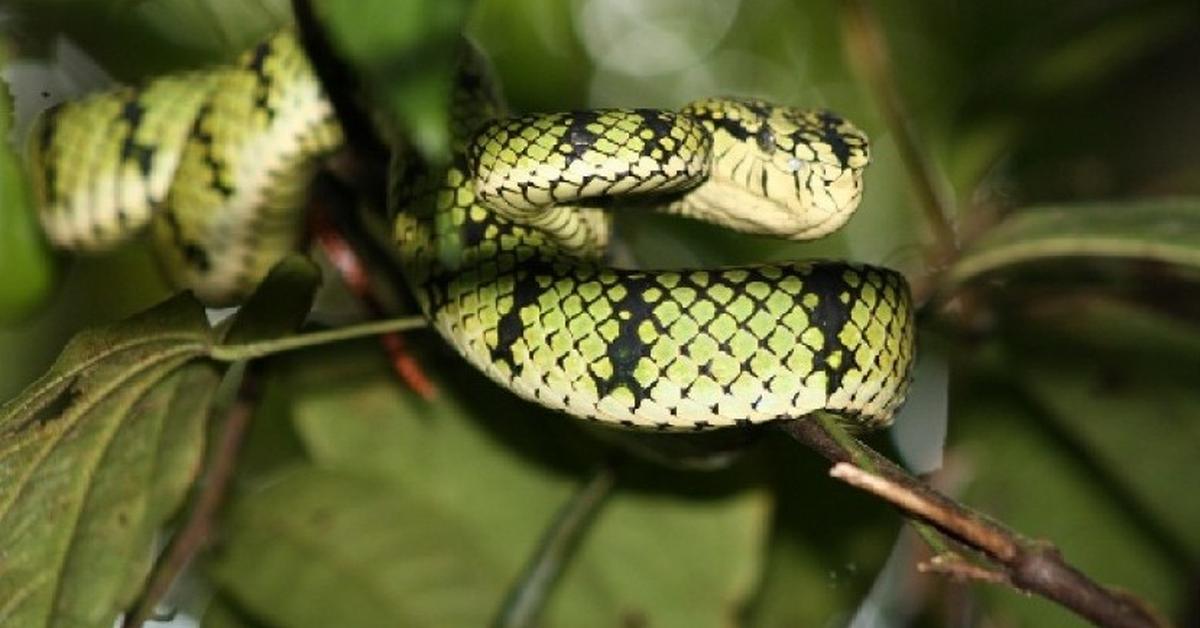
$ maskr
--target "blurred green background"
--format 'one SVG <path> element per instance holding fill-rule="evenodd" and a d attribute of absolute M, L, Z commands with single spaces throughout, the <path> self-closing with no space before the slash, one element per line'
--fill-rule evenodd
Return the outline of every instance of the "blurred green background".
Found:
<path fill-rule="evenodd" d="M 1184 625 L 1200 625 L 1200 499 L 1194 485 L 1200 440 L 1200 6 L 1192 0 L 965 3 L 946 0 L 874 3 L 898 89 L 966 252 L 943 274 L 927 267 L 921 252 L 929 233 L 892 129 L 846 51 L 845 5 L 831 0 L 483 0 L 473 3 L 318 2 L 382 103 L 409 133 L 437 144 L 443 57 L 411 76 L 385 79 L 370 59 L 437 41 L 460 20 L 493 60 L 509 102 L 519 111 L 598 106 L 676 107 L 702 95 L 735 94 L 837 110 L 869 133 L 874 151 L 862 207 L 846 229 L 818 243 L 796 244 L 749 238 L 670 217 L 619 215 L 622 259 L 650 266 L 706 265 L 825 256 L 892 265 L 936 289 L 920 320 L 921 359 L 913 399 L 891 432 L 871 439 L 923 472 L 940 466 L 933 480 L 946 491 L 1032 536 L 1048 538 L 1089 575 L 1142 596 Z M 434 337 L 414 333 L 416 355 L 439 384 L 438 400 L 423 402 L 395 382 L 375 342 L 350 343 L 274 360 L 219 544 L 172 596 L 182 621 L 221 626 L 397 625 L 481 625 L 490 617 L 555 510 L 609 452 L 609 439 L 509 396 L 460 363 Z M 672 471 L 648 462 L 631 463 L 549 605 L 546 626 L 1068 626 L 1082 623 L 1048 603 L 996 588 L 952 583 L 915 572 L 923 551 L 891 510 L 827 478 L 823 463 L 793 444 L 769 437 L 752 445 L 733 466 L 713 473 Z M 166 71 L 224 61 L 289 19 L 287 2 L 227 0 L 2 0 L 5 76 L 15 100 L 0 99 L 17 145 L 33 111 L 106 81 L 137 81 Z M 56 255 L 41 241 L 28 202 L 19 150 L 0 152 L 0 397 L 9 398 L 45 369 L 74 331 L 139 311 L 169 294 L 142 245 L 83 260 Z M 324 302 L 346 298 L 333 284 Z"/>

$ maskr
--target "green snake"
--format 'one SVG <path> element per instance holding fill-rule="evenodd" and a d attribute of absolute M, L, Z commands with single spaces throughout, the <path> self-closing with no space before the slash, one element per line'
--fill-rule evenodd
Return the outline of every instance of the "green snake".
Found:
<path fill-rule="evenodd" d="M 606 206 L 613 198 L 750 233 L 797 239 L 819 238 L 844 224 L 859 203 L 869 152 L 865 135 L 836 114 L 729 98 L 700 100 L 679 110 L 613 109 L 511 116 L 494 88 L 484 61 L 466 45 L 452 107 L 452 159 L 448 166 L 428 167 L 406 150 L 394 149 L 389 196 L 403 273 L 430 325 L 470 363 L 519 396 L 578 417 L 638 429 L 697 430 L 770 421 L 827 410 L 862 428 L 887 426 L 908 388 L 914 353 L 913 310 L 907 282 L 893 270 L 838 261 L 804 261 L 709 269 L 647 271 L 612 268 L 603 261 L 610 231 Z M 148 228 L 163 267 L 172 280 L 211 304 L 235 303 L 247 295 L 275 262 L 302 243 L 304 197 L 313 174 L 344 139 L 331 106 L 294 35 L 283 31 L 246 53 L 232 66 L 160 78 L 140 88 L 119 88 L 50 110 L 32 138 L 31 159 L 44 229 L 54 243 L 69 249 L 102 250 Z"/>

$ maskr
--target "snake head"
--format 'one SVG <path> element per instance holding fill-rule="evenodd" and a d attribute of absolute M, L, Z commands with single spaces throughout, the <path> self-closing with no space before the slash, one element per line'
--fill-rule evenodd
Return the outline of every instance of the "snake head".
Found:
<path fill-rule="evenodd" d="M 798 239 L 820 238 L 843 225 L 857 207 L 863 191 L 862 173 L 870 159 L 867 137 L 851 123 L 829 111 L 778 106 L 756 100 L 717 98 L 694 102 L 682 111 L 700 120 L 713 134 L 713 150 L 708 179 L 680 200 L 676 210 L 746 232 Z"/>

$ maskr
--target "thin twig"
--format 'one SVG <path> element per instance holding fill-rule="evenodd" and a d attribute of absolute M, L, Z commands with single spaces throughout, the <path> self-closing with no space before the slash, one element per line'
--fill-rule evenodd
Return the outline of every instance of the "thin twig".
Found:
<path fill-rule="evenodd" d="M 908 516 L 927 522 L 947 536 L 988 558 L 1014 588 L 1041 596 L 1057 603 L 1100 626 L 1119 628 L 1159 628 L 1170 625 L 1144 602 L 1130 595 L 1103 587 L 1066 562 L 1056 548 L 1049 543 L 1029 539 L 940 493 L 866 445 L 856 441 L 855 448 L 869 458 L 876 471 L 869 472 L 853 465 L 853 456 L 817 421 L 800 419 L 780 423 L 785 432 L 835 463 L 834 476 L 892 503 Z"/>
<path fill-rule="evenodd" d="M 975 581 L 1012 586 L 1011 580 L 1004 571 L 982 566 L 965 560 L 957 554 L 940 554 L 917 565 L 917 570 L 922 573 L 939 573 L 959 582 Z"/>
<path fill-rule="evenodd" d="M 339 166 L 338 171 L 349 179 L 360 196 L 377 208 L 386 207 L 387 176 L 385 166 L 388 162 L 389 150 L 377 134 L 370 117 L 358 99 L 362 92 L 361 84 L 350 65 L 337 55 L 333 44 L 317 18 L 311 2 L 307 0 L 293 0 L 291 4 L 299 39 L 330 101 L 346 139 L 346 151 L 336 160 Z"/>
<path fill-rule="evenodd" d="M 509 592 L 494 623 L 494 628 L 526 628 L 535 625 L 553 586 L 599 509 L 611 491 L 615 482 L 615 474 L 610 466 L 605 465 L 595 471 L 584 486 L 579 489 L 563 507 L 545 533 L 537 549 Z"/>
<path fill-rule="evenodd" d="M 155 616 L 156 607 L 194 556 L 206 546 L 210 538 L 216 513 L 222 504 L 235 469 L 237 457 L 256 404 L 258 393 L 253 369 L 247 366 L 235 400 L 229 410 L 210 458 L 207 472 L 184 525 L 176 532 L 167 548 L 158 559 L 147 584 L 122 623 L 122 628 L 138 628 Z"/>
<path fill-rule="evenodd" d="M 1000 561 L 1005 562 L 1013 560 L 1019 552 L 1019 544 L 1017 540 L 979 523 L 973 513 L 947 504 L 945 500 L 940 500 L 916 491 L 902 483 L 862 469 L 850 463 L 840 462 L 834 465 L 830 471 L 831 476 L 884 499 L 909 514 L 932 524 L 971 547 L 977 548 Z"/>
<path fill-rule="evenodd" d="M 323 180 L 314 188 L 309 204 L 309 230 L 329 261 L 341 277 L 344 284 L 373 319 L 388 318 L 388 312 L 378 294 L 364 254 L 353 245 L 345 232 L 345 221 L 338 222 L 334 216 L 353 214 L 355 199 L 348 197 L 349 190 L 339 190 L 339 184 L 332 180 Z M 424 400 L 429 401 L 436 397 L 436 387 L 407 347 L 404 337 L 398 331 L 380 335 L 380 342 L 397 377 Z"/>
<path fill-rule="evenodd" d="M 826 433 L 845 451 L 849 452 L 854 464 L 873 473 L 878 471 L 870 457 L 857 440 L 840 424 L 837 416 L 827 412 L 817 412 L 814 417 L 816 421 L 820 422 Z M 918 534 L 925 542 L 934 554 L 948 554 L 952 551 L 937 531 L 924 522 L 914 520 L 912 524 Z"/>
<path fill-rule="evenodd" d="M 933 164 L 922 147 L 896 82 L 882 29 L 868 0 L 843 0 L 843 34 L 849 56 L 859 76 L 871 91 L 886 125 L 892 133 L 913 191 L 922 210 L 933 237 L 933 242 L 925 248 L 926 268 L 931 275 L 938 276 L 957 255 L 958 241 L 951 219 L 953 212 L 950 199 L 943 193 Z M 936 282 L 927 277 L 915 290 L 917 302 L 922 304 Z"/>
<path fill-rule="evenodd" d="M 310 333 L 297 334 L 276 339 L 235 344 L 217 345 L 210 347 L 208 355 L 212 359 L 225 362 L 234 362 L 264 357 L 278 353 L 364 337 L 423 328 L 429 325 L 423 316 L 416 315 L 363 323 Z"/>

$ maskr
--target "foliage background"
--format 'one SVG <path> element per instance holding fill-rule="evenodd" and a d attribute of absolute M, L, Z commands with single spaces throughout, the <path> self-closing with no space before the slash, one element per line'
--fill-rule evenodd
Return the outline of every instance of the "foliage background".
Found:
<path fill-rule="evenodd" d="M 894 431 L 874 438 L 921 470 L 941 466 L 939 485 L 1023 532 L 1055 541 L 1072 561 L 1101 581 L 1135 591 L 1182 622 L 1200 622 L 1200 502 L 1191 483 L 1200 446 L 1200 295 L 1195 284 L 1200 263 L 1200 95 L 1200 8 L 1187 0 L 970 3 L 928 0 L 877 4 L 897 82 L 967 250 L 922 318 L 922 361 L 913 398 Z M 610 451 L 610 439 L 511 398 L 454 359 L 436 338 L 415 334 L 415 350 L 442 390 L 436 402 L 423 402 L 396 384 L 374 342 L 352 343 L 274 359 L 218 544 L 175 593 L 171 602 L 207 625 L 429 625 L 479 625 L 490 617 L 556 509 Z M 830 255 L 892 265 L 922 278 L 924 225 L 891 130 L 846 56 L 841 4 L 832 1 L 482 0 L 473 6 L 428 2 L 321 3 L 369 77 L 379 61 L 437 40 L 461 17 L 493 59 L 511 103 L 521 111 L 604 105 L 675 106 L 705 94 L 738 93 L 837 110 L 867 130 L 875 148 L 864 205 L 847 229 L 821 242 L 801 245 L 755 240 L 665 217 L 622 215 L 619 228 L 627 260 L 665 267 Z M 914 573 L 918 550 L 892 511 L 826 478 L 823 463 L 789 443 L 767 437 L 722 472 L 681 472 L 633 462 L 551 601 L 545 625 L 760 626 L 831 625 L 1071 625 L 1079 621 L 1046 603 L 997 589 L 949 584 Z M 166 71 L 227 59 L 288 18 L 287 3 L 228 0 L 4 1 L 7 75 L 17 98 L 18 132 L 28 111 L 95 82 L 95 72 L 56 39 L 64 34 L 116 80 L 134 81 Z M 147 250 L 135 245 L 102 257 L 71 261 L 51 255 L 37 236 L 15 152 L 0 153 L 0 399 L 10 398 L 47 367 L 71 334 L 87 325 L 118 320 L 166 297 Z M 377 88 L 377 93 L 430 151 L 438 147 L 438 62 Z M 331 279 L 315 317 L 334 324 L 356 314 Z M 38 59 L 61 62 L 49 74 L 28 64 Z M 146 548 L 130 548 L 128 562 L 145 565 Z"/>

